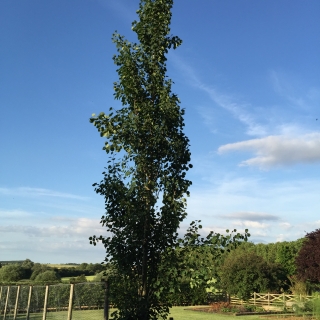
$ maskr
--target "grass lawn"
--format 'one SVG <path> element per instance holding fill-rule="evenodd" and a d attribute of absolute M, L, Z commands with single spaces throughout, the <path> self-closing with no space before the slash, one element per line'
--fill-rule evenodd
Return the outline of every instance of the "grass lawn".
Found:
<path fill-rule="evenodd" d="M 170 311 L 169 317 L 173 317 L 174 320 L 261 320 L 258 315 L 246 316 L 237 317 L 232 315 L 225 315 L 210 313 L 196 311 L 192 311 L 190 307 L 173 307 Z M 81 311 L 72 311 L 72 319 L 75 320 L 99 320 L 99 319 L 103 320 L 103 316 L 104 314 L 103 310 L 85 310 Z M 67 320 L 67 311 L 62 312 L 47 312 L 47 320 Z M 41 313 L 37 314 L 30 314 L 30 320 L 42 320 L 42 314 Z M 25 319 L 25 315 L 19 315 L 16 319 Z M 8 319 L 11 319 L 9 315 Z M 112 312 L 112 308 L 110 312 Z"/>
<path fill-rule="evenodd" d="M 82 310 L 84 311 L 73 311 L 72 314 L 72 319 L 75 320 L 99 320 L 99 319 L 103 320 L 104 318 L 104 311 L 102 310 L 91 310 L 87 311 Z M 47 315 L 46 319 L 49 320 L 67 320 L 67 315 L 68 315 L 67 311 L 63 311 L 61 312 L 48 312 Z M 41 320 L 44 318 L 43 317 L 42 313 L 31 313 L 29 319 L 32 320 Z M 17 320 L 19 320 L 26 319 L 26 315 L 18 315 Z M 12 315 L 8 315 L 6 319 L 12 319 Z M 0 315 L 0 319 L 2 319 L 1 317 Z"/>

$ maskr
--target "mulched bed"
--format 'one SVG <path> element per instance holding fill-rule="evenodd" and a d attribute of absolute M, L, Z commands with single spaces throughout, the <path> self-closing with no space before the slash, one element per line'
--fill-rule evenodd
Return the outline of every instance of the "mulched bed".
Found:
<path fill-rule="evenodd" d="M 189 310 L 202 312 L 213 313 L 228 315 L 240 316 L 245 315 L 261 315 L 261 317 L 268 318 L 269 315 L 277 315 L 281 315 L 281 317 L 286 316 L 286 320 L 297 320 L 298 317 L 294 316 L 291 315 L 293 314 L 284 314 L 283 312 L 275 311 L 255 312 L 239 312 L 235 313 L 229 312 L 220 312 L 212 311 L 211 312 L 210 307 L 200 306 L 202 307 L 194 307 L 186 309 L 184 310 Z M 273 316 L 272 319 L 276 318 Z M 287 317 L 291 317 L 292 318 L 287 318 Z M 298 319 L 301 320 L 301 319 L 302 318 Z"/>
<path fill-rule="evenodd" d="M 269 317 L 267 316 L 261 316 L 261 318 L 263 318 L 273 320 L 277 319 L 284 318 L 287 320 L 301 320 L 301 317 L 310 319 L 312 318 L 312 314 L 297 315 L 287 314 L 282 314 L 282 315 L 278 317 L 273 316 Z"/>

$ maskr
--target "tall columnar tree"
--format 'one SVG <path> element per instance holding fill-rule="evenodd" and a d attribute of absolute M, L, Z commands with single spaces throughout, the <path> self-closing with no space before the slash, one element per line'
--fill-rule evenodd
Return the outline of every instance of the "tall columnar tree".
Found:
<path fill-rule="evenodd" d="M 103 180 L 99 184 L 95 183 L 95 191 L 105 197 L 105 206 L 106 212 L 101 220 L 111 237 L 95 236 L 89 238 L 94 245 L 100 239 L 105 246 L 107 254 L 106 261 L 111 261 L 116 266 L 117 276 L 123 285 L 116 302 L 119 312 L 115 315 L 116 319 L 157 319 L 159 316 L 165 318 L 168 311 L 166 296 L 170 288 L 168 274 L 162 264 L 177 243 L 177 228 L 186 215 L 186 197 L 191 182 L 186 179 L 186 173 L 191 166 L 190 161 L 189 141 L 183 132 L 184 122 L 183 118 L 184 110 L 180 108 L 178 96 L 171 92 L 172 81 L 166 77 L 166 55 L 171 48 L 175 49 L 183 42 L 178 37 L 170 35 L 171 10 L 174 0 L 141 0 L 138 12 L 139 20 L 132 23 L 132 29 L 137 35 L 138 43 L 131 43 L 116 32 L 113 36 L 113 41 L 116 45 L 118 53 L 113 59 L 118 68 L 119 81 L 114 84 L 114 98 L 122 102 L 122 108 L 117 110 L 110 109 L 110 114 L 100 113 L 97 117 L 94 113 L 90 120 L 106 140 L 104 149 L 110 156 Z"/>

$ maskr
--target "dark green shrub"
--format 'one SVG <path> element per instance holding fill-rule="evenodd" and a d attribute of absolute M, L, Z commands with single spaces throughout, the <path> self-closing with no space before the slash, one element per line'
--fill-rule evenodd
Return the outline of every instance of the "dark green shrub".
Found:
<path fill-rule="evenodd" d="M 51 270 L 47 270 L 47 271 L 41 273 L 36 276 L 35 281 L 35 282 L 39 282 L 46 283 L 56 282 L 60 281 L 61 278 L 60 277 L 55 271 Z"/>
<path fill-rule="evenodd" d="M 72 277 L 69 279 L 69 283 L 80 283 L 87 282 L 86 276 L 83 274 L 81 275 L 76 277 Z"/>
<path fill-rule="evenodd" d="M 244 300 L 250 299 L 253 292 L 261 292 L 266 291 L 273 292 L 279 290 L 283 285 L 285 274 L 281 266 L 274 263 L 269 263 L 255 253 L 243 250 L 235 253 L 231 252 L 225 259 L 221 267 L 220 276 L 220 282 L 221 288 L 231 295 L 235 295 Z"/>

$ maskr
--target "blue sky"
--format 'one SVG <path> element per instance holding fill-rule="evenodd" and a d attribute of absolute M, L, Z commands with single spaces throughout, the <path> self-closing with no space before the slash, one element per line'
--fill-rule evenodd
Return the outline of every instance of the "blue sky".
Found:
<path fill-rule="evenodd" d="M 180 98 L 182 107 L 186 109 L 185 132 L 190 139 L 193 168 L 188 177 L 192 180 L 191 196 L 188 200 L 188 217 L 181 226 L 182 232 L 193 219 L 201 219 L 205 231 L 223 232 L 226 228 L 249 229 L 252 241 L 266 243 L 287 240 L 295 240 L 320 227 L 320 62 L 320 2 L 316 0 L 240 0 L 199 0 L 195 1 L 175 0 L 171 31 L 183 39 L 182 46 L 168 55 L 168 74 L 175 83 L 173 90 Z M 78 0 L 32 1 L 16 0 L 0 2 L 0 206 L 0 244 L 1 260 L 22 260 L 26 258 L 42 263 L 101 262 L 105 256 L 103 248 L 90 246 L 88 240 L 91 235 L 105 233 L 99 222 L 104 212 L 104 202 L 102 197 L 94 193 L 92 184 L 99 181 L 108 156 L 102 150 L 104 142 L 89 120 L 91 115 L 120 105 L 113 98 L 113 82 L 119 80 L 111 57 L 117 52 L 110 38 L 115 30 L 129 39 L 135 39 L 131 26 L 139 0 Z"/>

